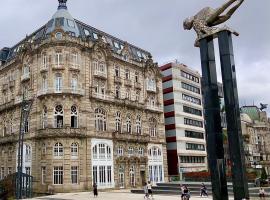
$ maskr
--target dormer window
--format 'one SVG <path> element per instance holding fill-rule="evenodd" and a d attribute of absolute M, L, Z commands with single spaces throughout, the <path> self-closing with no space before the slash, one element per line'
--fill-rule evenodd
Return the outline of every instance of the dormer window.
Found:
<path fill-rule="evenodd" d="M 69 27 L 75 28 L 75 24 L 73 20 L 71 20 L 67 19 L 67 23 Z"/>
<path fill-rule="evenodd" d="M 115 42 L 113 43 L 115 47 L 116 48 L 120 49 L 119 43 Z"/>
<path fill-rule="evenodd" d="M 84 32 L 86 36 L 89 36 L 90 34 L 90 32 L 86 29 L 84 29 Z"/>
<path fill-rule="evenodd" d="M 93 33 L 93 35 L 94 39 L 98 39 L 98 34 L 97 33 Z"/>

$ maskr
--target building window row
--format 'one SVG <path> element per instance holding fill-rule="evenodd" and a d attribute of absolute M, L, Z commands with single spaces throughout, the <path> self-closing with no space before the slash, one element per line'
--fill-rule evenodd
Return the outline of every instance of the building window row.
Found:
<path fill-rule="evenodd" d="M 205 157 L 203 156 L 179 156 L 180 158 L 180 163 L 205 163 Z"/>
<path fill-rule="evenodd" d="M 202 116 L 202 111 L 200 110 L 185 106 L 183 106 L 183 110 L 185 113 L 194 114 L 195 115 Z"/>
<path fill-rule="evenodd" d="M 119 66 L 115 66 L 115 77 L 120 77 L 121 75 L 121 70 Z M 129 69 L 125 69 L 125 78 L 126 80 L 130 80 L 131 76 L 130 70 Z M 137 72 L 135 72 L 135 76 L 134 76 L 135 78 L 135 82 L 138 83 L 139 81 L 139 73 Z"/>
<path fill-rule="evenodd" d="M 181 76 L 194 82 L 199 83 L 200 81 L 199 82 L 200 79 L 199 78 L 184 71 L 181 71 Z"/>
<path fill-rule="evenodd" d="M 139 147 L 138 150 L 135 146 L 135 148 L 130 146 L 129 148 L 128 146 L 127 152 L 128 156 L 143 156 L 144 154 L 144 149 L 143 147 Z M 117 152 L 116 152 L 118 156 L 124 156 L 125 152 L 124 154 L 124 148 L 123 146 L 119 146 L 117 149 Z"/>
<path fill-rule="evenodd" d="M 56 142 L 58 143 L 55 143 L 53 150 L 54 154 L 53 154 L 55 158 L 60 158 L 64 156 L 64 147 L 62 143 Z M 70 147 L 70 154 L 72 158 L 77 158 L 79 154 L 79 145 L 76 143 L 72 143 Z M 45 150 L 44 152 L 42 148 L 42 154 L 46 153 L 46 149 Z M 43 149 L 44 147 L 44 146 L 42 147 Z M 46 145 L 45 147 L 46 148 Z"/>
<path fill-rule="evenodd" d="M 200 139 L 204 139 L 204 133 L 200 132 L 189 131 L 185 130 L 185 137 L 193 138 Z"/>
<path fill-rule="evenodd" d="M 187 143 L 186 144 L 186 150 L 194 150 L 201 151 L 205 151 L 205 145 L 203 144 Z"/>
<path fill-rule="evenodd" d="M 191 119 L 187 118 L 184 118 L 184 124 L 187 125 L 198 127 L 203 127 L 203 122 L 201 121 Z"/>
<path fill-rule="evenodd" d="M 63 67 L 64 63 L 64 53 L 61 52 L 63 51 L 57 51 L 53 56 L 53 63 L 55 66 L 56 67 Z M 66 57 L 69 58 L 71 66 L 77 68 L 79 65 L 79 57 L 78 53 L 75 52 Z M 43 55 L 42 53 L 42 68 L 44 69 L 48 69 L 49 65 L 49 54 L 48 56 L 45 52 Z"/>
<path fill-rule="evenodd" d="M 201 100 L 197 98 L 184 94 L 182 94 L 182 99 L 189 102 L 199 105 L 201 105 Z"/>
<path fill-rule="evenodd" d="M 200 94 L 200 89 L 199 88 L 183 82 L 181 84 L 183 89 L 185 89 L 195 93 Z"/>

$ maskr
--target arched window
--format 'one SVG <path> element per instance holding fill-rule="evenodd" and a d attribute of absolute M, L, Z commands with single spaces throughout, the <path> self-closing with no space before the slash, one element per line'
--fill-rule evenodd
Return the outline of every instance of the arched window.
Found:
<path fill-rule="evenodd" d="M 135 167 L 133 164 L 130 168 L 129 172 L 130 180 L 130 185 L 131 187 L 135 187 L 136 186 L 135 177 Z"/>
<path fill-rule="evenodd" d="M 58 72 L 55 76 L 55 91 L 57 92 L 61 92 L 62 90 L 63 84 L 62 75 L 59 73 Z"/>
<path fill-rule="evenodd" d="M 132 133 L 132 126 L 131 121 L 131 117 L 128 113 L 126 121 L 126 129 L 127 133 Z"/>
<path fill-rule="evenodd" d="M 149 133 L 151 137 L 156 137 L 157 135 L 157 122 L 155 118 L 150 118 L 149 123 Z"/>
<path fill-rule="evenodd" d="M 115 88 L 115 96 L 117 99 L 121 98 L 121 92 L 120 87 L 118 84 Z"/>
<path fill-rule="evenodd" d="M 153 159 L 157 160 L 158 159 L 162 159 L 162 153 L 160 148 L 156 147 L 151 147 L 153 148 L 150 148 L 148 152 L 148 156 L 152 158 Z"/>
<path fill-rule="evenodd" d="M 71 156 L 74 157 L 78 157 L 78 144 L 76 143 L 72 143 L 71 146 Z"/>
<path fill-rule="evenodd" d="M 27 162 L 31 161 L 31 146 L 29 145 L 25 145 L 25 149 L 26 147 L 25 152 L 26 150 L 25 157 L 25 161 Z"/>
<path fill-rule="evenodd" d="M 45 92 L 47 91 L 48 87 L 48 82 L 47 77 L 45 74 L 42 78 L 42 91 Z"/>
<path fill-rule="evenodd" d="M 117 132 L 120 133 L 121 131 L 121 113 L 120 112 L 116 112 L 115 124 L 116 128 L 115 126 Z"/>
<path fill-rule="evenodd" d="M 141 128 L 141 117 L 139 114 L 136 119 L 136 132 L 137 134 L 141 134 L 142 133 Z"/>
<path fill-rule="evenodd" d="M 96 108 L 98 109 L 95 109 L 95 127 L 97 131 L 106 131 L 107 128 L 106 123 L 106 112 L 102 109 L 100 108 Z"/>
<path fill-rule="evenodd" d="M 73 92 L 76 92 L 77 88 L 78 80 L 77 82 L 78 79 L 76 75 L 74 75 L 73 77 L 72 75 L 71 82 L 71 88 Z"/>
<path fill-rule="evenodd" d="M 47 128 L 48 116 L 47 107 L 45 106 L 43 107 L 42 116 L 42 127 L 43 129 Z"/>
<path fill-rule="evenodd" d="M 71 128 L 78 128 L 78 113 L 77 108 L 74 104 L 71 108 Z"/>
<path fill-rule="evenodd" d="M 64 155 L 64 149 L 62 143 L 56 143 L 54 146 L 54 157 L 60 157 Z"/>
<path fill-rule="evenodd" d="M 61 128 L 63 127 L 63 123 L 64 113 L 62 105 L 57 105 L 54 110 L 54 127 L 57 128 Z"/>

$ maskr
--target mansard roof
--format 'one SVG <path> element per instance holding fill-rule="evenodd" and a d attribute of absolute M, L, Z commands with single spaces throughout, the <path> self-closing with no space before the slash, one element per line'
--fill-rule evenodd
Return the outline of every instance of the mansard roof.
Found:
<path fill-rule="evenodd" d="M 142 49 L 124 41 L 104 32 L 73 18 L 70 14 L 67 9 L 66 2 L 68 0 L 59 0 L 59 5 L 57 11 L 49 21 L 43 26 L 31 34 L 14 46 L 10 48 L 6 47 L 0 50 L 0 61 L 6 62 L 14 58 L 22 47 L 24 46 L 25 42 L 34 43 L 32 42 L 40 43 L 44 39 L 46 39 L 55 29 L 60 28 L 71 36 L 79 38 L 85 41 L 90 40 L 94 42 L 101 38 L 104 42 L 109 44 L 112 50 L 116 53 L 120 53 L 126 44 L 127 45 L 129 52 L 133 59 L 140 61 L 142 59 L 146 59 L 150 56 L 149 52 Z"/>

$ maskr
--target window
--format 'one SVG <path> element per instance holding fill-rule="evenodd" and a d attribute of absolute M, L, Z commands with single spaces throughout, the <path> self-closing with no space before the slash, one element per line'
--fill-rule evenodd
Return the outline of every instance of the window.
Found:
<path fill-rule="evenodd" d="M 180 162 L 183 163 L 205 163 L 205 157 L 203 156 L 180 156 Z"/>
<path fill-rule="evenodd" d="M 47 128 L 48 117 L 48 113 L 47 108 L 46 106 L 43 107 L 42 116 L 42 127 L 43 129 Z"/>
<path fill-rule="evenodd" d="M 135 99 L 138 103 L 140 99 L 140 91 L 136 91 Z"/>
<path fill-rule="evenodd" d="M 118 84 L 115 88 L 115 97 L 118 99 L 120 99 L 121 96 L 120 87 Z"/>
<path fill-rule="evenodd" d="M 78 82 L 77 79 L 78 81 L 77 76 L 72 76 L 71 81 L 71 88 L 73 92 L 76 92 L 77 90 L 77 86 Z"/>
<path fill-rule="evenodd" d="M 27 119 L 29 118 L 25 119 L 24 124 L 24 133 L 28 133 L 29 131 L 29 119 Z"/>
<path fill-rule="evenodd" d="M 201 121 L 191 119 L 187 118 L 184 118 L 184 124 L 187 125 L 198 127 L 203 127 L 203 122 Z"/>
<path fill-rule="evenodd" d="M 64 149 L 62 144 L 60 143 L 56 143 L 54 146 L 54 157 L 60 157 L 64 155 Z"/>
<path fill-rule="evenodd" d="M 74 104 L 71 108 L 71 128 L 78 128 L 78 113 L 77 108 Z"/>
<path fill-rule="evenodd" d="M 42 78 L 42 91 L 45 92 L 47 91 L 48 87 L 48 82 L 47 77 L 45 74 Z"/>
<path fill-rule="evenodd" d="M 119 66 L 115 66 L 115 75 L 116 77 L 120 77 L 120 67 Z"/>
<path fill-rule="evenodd" d="M 61 128 L 63 127 L 63 123 L 64 113 L 62 105 L 57 105 L 54 110 L 54 127 L 57 128 Z"/>
<path fill-rule="evenodd" d="M 148 105 L 153 108 L 156 106 L 156 101 L 155 96 L 150 96 L 148 99 Z"/>
<path fill-rule="evenodd" d="M 200 89 L 197 87 L 187 84 L 183 82 L 181 82 L 182 88 L 186 90 L 188 90 L 195 93 L 200 94 Z"/>
<path fill-rule="evenodd" d="M 135 176 L 136 178 L 135 173 L 135 167 L 133 164 L 130 168 L 129 172 L 130 180 L 130 185 L 131 187 L 135 187 L 136 185 L 135 179 L 136 181 Z"/>
<path fill-rule="evenodd" d="M 25 152 L 26 150 L 25 157 L 25 161 L 27 162 L 31 161 L 31 146 L 27 145 L 25 145 Z"/>
<path fill-rule="evenodd" d="M 141 128 L 142 124 L 141 126 L 141 116 L 138 115 L 136 119 L 136 132 L 137 134 L 141 134 L 142 133 Z"/>
<path fill-rule="evenodd" d="M 55 57 L 55 63 L 56 67 L 61 67 L 59 66 L 63 65 L 63 56 L 62 52 L 56 52 Z"/>
<path fill-rule="evenodd" d="M 101 82 L 97 82 L 95 89 L 95 93 L 101 97 L 104 98 L 105 96 L 105 83 Z"/>
<path fill-rule="evenodd" d="M 98 34 L 93 32 L 93 37 L 94 39 L 98 39 Z"/>
<path fill-rule="evenodd" d="M 5 169 L 6 168 L 2 167 L 1 168 L 0 180 L 4 179 L 5 175 Z"/>
<path fill-rule="evenodd" d="M 134 148 L 133 147 L 129 147 L 128 150 L 128 154 L 129 156 L 133 156 L 134 154 Z"/>
<path fill-rule="evenodd" d="M 138 83 L 139 81 L 139 73 L 137 71 L 135 74 L 135 82 Z"/>
<path fill-rule="evenodd" d="M 201 105 L 201 100 L 197 98 L 184 94 L 182 94 L 182 99 L 189 102 L 196 104 Z"/>
<path fill-rule="evenodd" d="M 187 143 L 186 144 L 186 150 L 194 150 L 201 151 L 205 151 L 205 145 L 201 144 Z"/>
<path fill-rule="evenodd" d="M 107 72 L 106 63 L 104 61 L 100 61 L 94 60 L 93 63 L 93 67 L 95 75 L 99 75 L 106 76 Z"/>
<path fill-rule="evenodd" d="M 126 69 L 125 72 L 125 77 L 128 81 L 130 78 L 130 73 L 129 69 Z"/>
<path fill-rule="evenodd" d="M 106 73 L 106 64 L 103 62 L 99 62 L 99 70 L 97 71 L 100 71 L 102 73 Z"/>
<path fill-rule="evenodd" d="M 119 146 L 117 150 L 117 155 L 119 156 L 123 156 L 123 151 L 124 153 L 123 148 L 122 146 Z"/>
<path fill-rule="evenodd" d="M 150 118 L 149 121 L 149 135 L 152 137 L 156 137 L 157 135 L 157 122 L 155 118 Z"/>
<path fill-rule="evenodd" d="M 62 75 L 58 73 L 55 75 L 55 91 L 57 92 L 61 92 L 62 90 L 63 84 Z"/>
<path fill-rule="evenodd" d="M 147 90 L 150 91 L 154 91 L 155 93 L 156 89 L 156 80 L 154 78 L 150 78 L 148 79 L 147 80 Z"/>
<path fill-rule="evenodd" d="M 24 65 L 23 70 L 23 75 L 29 75 L 30 71 L 30 69 L 29 65 Z"/>
<path fill-rule="evenodd" d="M 185 137 L 193 138 L 200 139 L 204 139 L 204 133 L 199 132 L 189 131 L 185 130 Z"/>
<path fill-rule="evenodd" d="M 42 167 L 41 168 L 41 181 L 42 185 L 45 185 L 46 181 L 46 167 L 44 166 Z"/>
<path fill-rule="evenodd" d="M 106 131 L 107 127 L 106 120 L 106 113 L 103 109 L 99 108 L 95 109 L 95 125 L 96 131 Z"/>
<path fill-rule="evenodd" d="M 181 76 L 194 82 L 199 83 L 200 82 L 198 77 L 195 76 L 183 71 L 181 71 Z"/>
<path fill-rule="evenodd" d="M 72 143 L 71 146 L 71 156 L 74 157 L 78 157 L 78 144 L 76 143 Z"/>
<path fill-rule="evenodd" d="M 129 114 L 127 115 L 126 124 L 126 129 L 127 133 L 131 133 L 132 131 L 131 118 Z"/>
<path fill-rule="evenodd" d="M 139 156 L 143 156 L 144 154 L 144 150 L 141 146 L 140 148 L 139 146 L 138 153 Z"/>
<path fill-rule="evenodd" d="M 71 166 L 71 183 L 74 184 L 78 184 L 78 166 Z"/>
<path fill-rule="evenodd" d="M 131 100 L 131 94 L 129 93 L 131 93 L 129 89 L 127 89 L 126 92 L 126 98 L 127 100 Z"/>
<path fill-rule="evenodd" d="M 42 67 L 43 69 L 47 69 L 48 67 L 48 58 L 46 54 L 43 54 L 42 57 Z"/>
<path fill-rule="evenodd" d="M 47 151 L 46 145 L 44 142 L 42 145 L 42 155 L 46 155 L 46 149 Z"/>
<path fill-rule="evenodd" d="M 194 114 L 195 115 L 202 116 L 202 111 L 200 110 L 185 106 L 183 106 L 183 110 L 185 113 Z"/>
<path fill-rule="evenodd" d="M 8 175 L 12 174 L 12 167 L 8 167 Z"/>
<path fill-rule="evenodd" d="M 25 172 L 27 175 L 31 175 L 31 168 L 29 167 L 25 167 Z"/>
<path fill-rule="evenodd" d="M 90 34 L 90 32 L 86 29 L 84 29 L 84 32 L 86 36 L 89 36 Z"/>
<path fill-rule="evenodd" d="M 114 43 L 113 43 L 116 48 L 119 49 L 120 49 L 119 43 L 114 41 Z"/>
<path fill-rule="evenodd" d="M 116 125 L 115 129 L 119 134 L 121 131 L 121 114 L 122 113 L 118 112 L 116 114 L 115 123 L 115 127 Z"/>
<path fill-rule="evenodd" d="M 63 167 L 61 166 L 54 166 L 53 173 L 53 181 L 54 185 L 59 185 L 63 184 Z"/>
<path fill-rule="evenodd" d="M 112 156 L 111 147 L 106 144 L 101 143 L 96 145 L 93 148 L 93 159 L 110 160 L 111 160 Z"/>
<path fill-rule="evenodd" d="M 75 28 L 75 24 L 73 20 L 71 20 L 67 19 L 67 23 L 69 27 Z"/>

